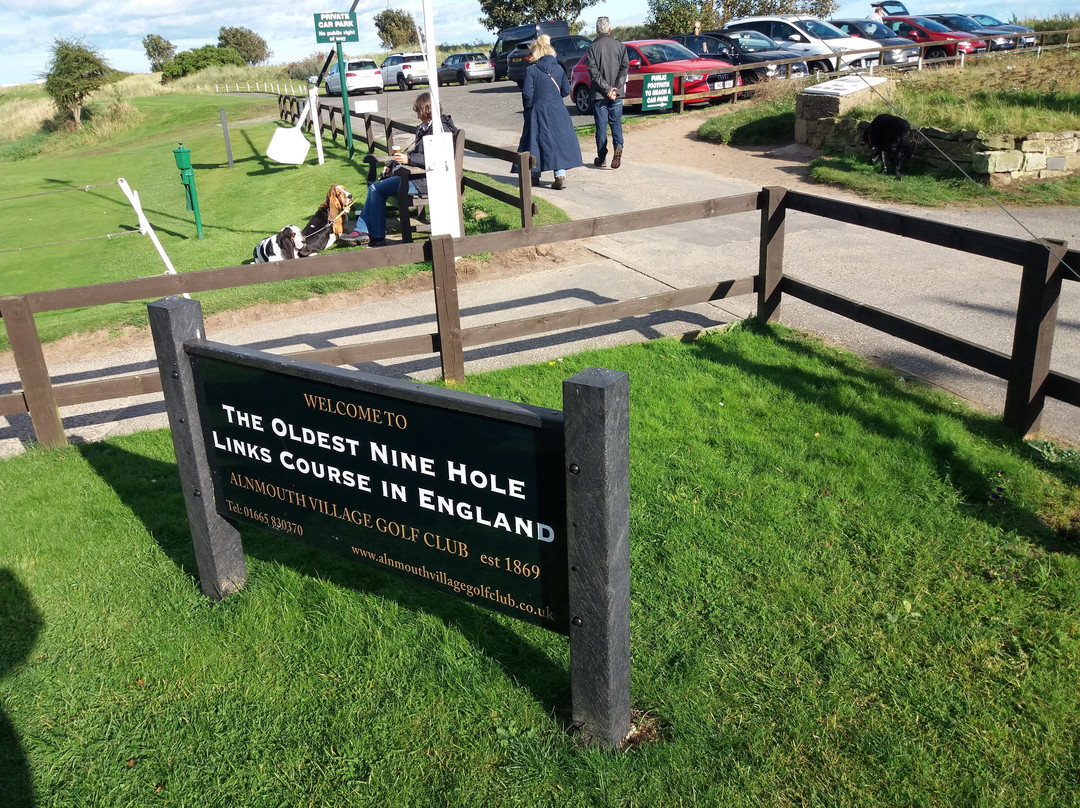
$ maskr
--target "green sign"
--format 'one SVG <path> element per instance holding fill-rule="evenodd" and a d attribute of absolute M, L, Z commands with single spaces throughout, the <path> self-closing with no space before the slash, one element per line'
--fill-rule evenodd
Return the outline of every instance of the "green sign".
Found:
<path fill-rule="evenodd" d="M 359 41 L 359 35 L 357 19 L 355 12 L 324 12 L 314 14 L 317 43 L 321 44 Z"/>
<path fill-rule="evenodd" d="M 674 74 L 668 73 L 657 73 L 653 74 L 646 74 L 643 78 L 642 110 L 670 109 L 673 105 L 674 87 Z"/>
<path fill-rule="evenodd" d="M 262 527 L 374 568 L 564 634 L 569 631 L 566 502 L 563 416 L 559 412 L 331 368 L 310 372 L 255 357 L 228 359 L 193 348 L 191 358 L 218 514 L 226 518 Z"/>

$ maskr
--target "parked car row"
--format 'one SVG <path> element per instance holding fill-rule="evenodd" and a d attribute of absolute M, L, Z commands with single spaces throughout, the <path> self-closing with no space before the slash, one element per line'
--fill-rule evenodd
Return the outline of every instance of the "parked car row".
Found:
<path fill-rule="evenodd" d="M 872 19 L 835 19 L 827 21 L 798 14 L 759 15 L 732 20 L 718 30 L 679 35 L 667 40 L 643 40 L 625 43 L 631 60 L 631 74 L 702 70 L 682 78 L 677 93 L 729 89 L 736 73 L 730 68 L 787 60 L 791 66 L 770 64 L 739 71 L 739 84 L 825 72 L 856 70 L 881 64 L 892 67 L 903 66 L 920 60 L 920 45 L 924 45 L 922 58 L 936 59 L 1035 46 L 1036 38 L 1033 29 L 1003 22 L 987 14 L 964 15 L 956 13 L 911 15 L 900 0 L 873 2 L 885 12 L 883 23 Z M 591 41 L 585 36 L 571 34 L 566 21 L 547 21 L 501 30 L 489 56 L 479 52 L 449 55 L 436 70 L 439 85 L 510 78 L 521 86 L 529 63 L 531 46 L 541 33 L 550 36 L 557 60 L 571 80 L 574 103 L 581 111 L 588 111 L 588 76 L 583 57 Z M 395 83 L 402 91 L 430 81 L 424 53 L 393 53 L 378 67 L 372 59 L 348 59 L 344 70 L 348 94 L 382 91 Z M 325 87 L 328 94 L 340 94 L 340 78 L 336 68 L 327 74 Z M 635 81 L 631 86 L 640 98 L 641 84 Z"/>

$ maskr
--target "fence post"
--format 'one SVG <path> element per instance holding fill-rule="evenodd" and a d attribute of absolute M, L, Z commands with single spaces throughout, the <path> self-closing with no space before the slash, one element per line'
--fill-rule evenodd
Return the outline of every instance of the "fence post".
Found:
<path fill-rule="evenodd" d="M 65 446 L 67 442 L 32 310 L 23 296 L 2 296 L 0 300 L 0 314 L 8 335 L 27 406 L 37 441 L 47 448 L 59 448 Z"/>
<path fill-rule="evenodd" d="M 520 193 L 521 217 L 522 229 L 530 229 L 533 225 L 533 212 L 534 205 L 532 197 L 531 171 L 535 161 L 527 151 L 518 153 L 517 160 Z"/>
<path fill-rule="evenodd" d="M 193 374 L 184 346 L 184 341 L 203 338 L 205 332 L 199 301 L 168 297 L 151 303 L 147 306 L 170 427 L 202 591 L 214 601 L 240 590 L 248 580 L 240 535 L 234 526 L 216 512 L 214 492 L 195 393 Z"/>
<path fill-rule="evenodd" d="M 1066 242 L 1046 239 L 1044 243 L 1032 242 L 1030 256 L 1023 265 L 1008 383 L 1004 411 L 1004 423 L 1021 437 L 1038 430 L 1045 401 L 1045 385 L 1048 378 L 1063 276 L 1062 258 L 1067 250 Z"/>
<path fill-rule="evenodd" d="M 571 697 L 572 721 L 587 741 L 615 749 L 628 735 L 631 722 L 630 568 L 629 551 L 629 378 L 626 373 L 591 367 L 563 381 L 568 537 Z"/>
<path fill-rule="evenodd" d="M 760 199 L 761 220 L 759 246 L 759 269 L 757 281 L 757 318 L 764 322 L 778 322 L 780 318 L 781 284 L 783 277 L 783 262 L 786 210 L 784 200 L 787 189 L 776 186 L 762 188 Z"/>
<path fill-rule="evenodd" d="M 460 317 L 453 238 L 447 234 L 433 235 L 429 241 L 433 268 L 433 280 L 439 339 L 439 348 L 444 381 L 451 383 L 464 380 L 465 376 L 461 335 Z"/>

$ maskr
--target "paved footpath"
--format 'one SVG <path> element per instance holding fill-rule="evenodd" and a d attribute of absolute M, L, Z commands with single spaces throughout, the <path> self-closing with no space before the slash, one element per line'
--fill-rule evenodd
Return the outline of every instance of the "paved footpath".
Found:
<path fill-rule="evenodd" d="M 1020 274 L 1011 266 L 894 236 L 796 213 L 788 217 L 784 271 L 830 290 L 1008 353 Z M 646 295 L 674 288 L 751 275 L 756 271 L 759 215 L 751 213 L 582 240 L 570 265 L 541 268 L 499 280 L 463 281 L 459 293 L 464 326 Z M 547 175 L 536 194 L 562 207 L 573 219 L 638 210 L 647 221 L 648 208 L 754 191 L 761 186 L 690 166 L 665 163 L 664 153 L 634 154 L 631 132 L 624 164 L 618 171 L 591 167 L 591 152 L 585 151 L 587 166 L 570 172 L 567 190 L 551 191 Z M 211 339 L 277 352 L 434 331 L 432 295 L 426 290 L 314 315 L 301 315 L 207 333 Z M 552 360 L 575 351 L 703 330 L 743 319 L 753 313 L 755 300 L 748 297 L 479 348 L 466 353 L 466 372 L 473 373 L 502 366 Z M 1005 384 L 981 373 L 788 298 L 782 308 L 781 320 L 952 392 L 989 411 L 1001 413 Z M 160 395 L 67 408 L 62 413 L 69 438 L 79 443 L 167 425 Z M 148 339 L 133 347 L 49 367 L 57 384 L 156 368 Z M 1056 369 L 1080 377 L 1080 283 L 1066 283 L 1052 365 Z M 1030 233 L 1080 244 L 1080 211 L 1074 208 L 1015 212 Z M 1032 236 L 1002 211 L 905 211 L 911 214 L 1027 239 Z M 1042 424 L 1045 430 L 1060 439 L 1080 444 L 1080 409 L 1050 401 Z M 429 356 L 364 365 L 364 370 L 397 377 L 432 378 L 438 375 L 438 358 Z M 0 419 L 0 457 L 20 453 L 32 434 L 27 415 Z M 469 157 L 467 166 L 510 182 L 509 166 L 491 159 Z M 0 368 L 0 395 L 20 387 L 10 363 Z"/>

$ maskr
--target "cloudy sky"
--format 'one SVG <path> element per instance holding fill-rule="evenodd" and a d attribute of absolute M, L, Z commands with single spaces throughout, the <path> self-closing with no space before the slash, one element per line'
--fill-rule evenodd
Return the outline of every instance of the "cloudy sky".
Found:
<path fill-rule="evenodd" d="M 59 37 L 81 40 L 97 49 L 112 67 L 129 72 L 150 72 L 141 40 L 150 33 L 161 35 L 181 51 L 216 42 L 220 27 L 246 26 L 264 38 L 273 52 L 272 64 L 297 61 L 320 49 L 315 40 L 314 13 L 348 10 L 351 1 L 264 0 L 239 4 L 233 0 L 40 0 L 35 2 L 0 0 L 0 10 L 6 23 L 0 29 L 0 85 L 33 81 L 47 70 L 51 43 Z M 911 0 L 906 4 L 913 10 L 986 12 L 1005 20 L 1030 16 L 1046 17 L 1075 6 L 1075 0 L 942 0 L 931 4 L 923 0 Z M 432 0 L 436 41 L 440 43 L 492 42 L 495 36 L 477 22 L 481 14 L 478 0 Z M 356 10 L 363 40 L 347 49 L 347 53 L 374 53 L 380 50 L 372 19 L 375 14 L 391 6 L 422 15 L 422 0 L 359 0 Z M 642 23 L 648 14 L 648 0 L 605 0 L 586 10 L 585 18 L 591 22 L 599 15 L 608 15 L 616 25 Z M 844 0 L 835 16 L 862 17 L 869 13 L 869 0 Z"/>

